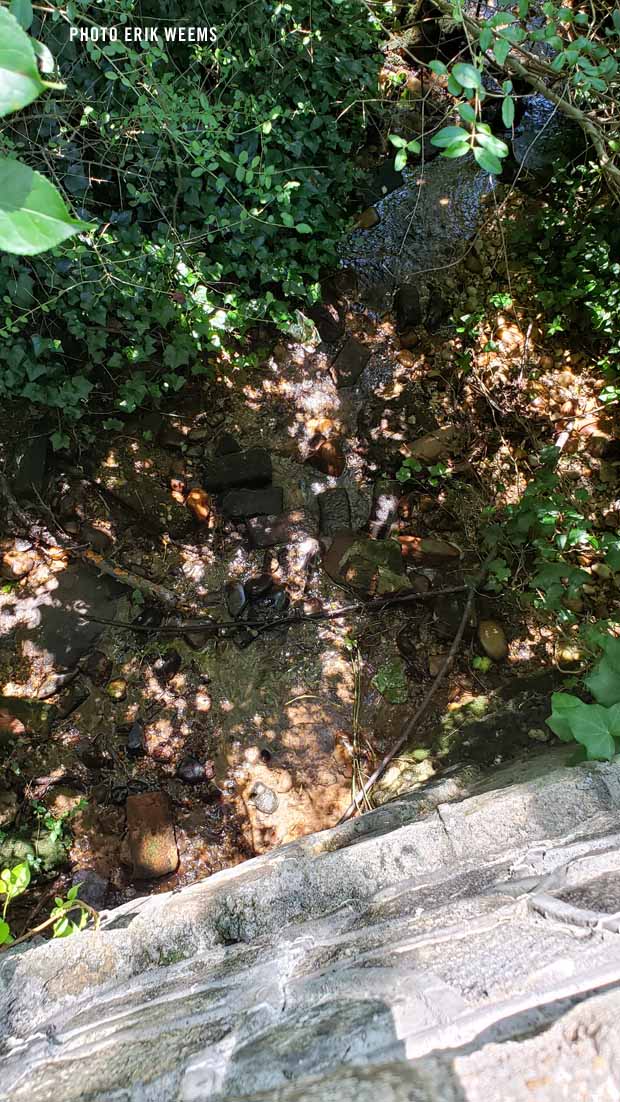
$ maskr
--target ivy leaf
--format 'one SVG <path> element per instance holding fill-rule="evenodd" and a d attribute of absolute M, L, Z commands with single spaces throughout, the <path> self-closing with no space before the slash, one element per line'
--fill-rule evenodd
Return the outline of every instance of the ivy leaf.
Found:
<path fill-rule="evenodd" d="M 505 127 L 509 129 L 513 126 L 515 114 L 515 106 L 514 99 L 510 96 L 506 96 L 502 103 L 502 120 Z"/>
<path fill-rule="evenodd" d="M 33 20 L 33 10 L 30 0 L 11 0 L 9 10 L 23 29 L 25 31 L 29 30 Z"/>
<path fill-rule="evenodd" d="M 432 136 L 431 140 L 431 144 L 440 148 L 447 148 L 457 141 L 465 141 L 469 139 L 469 133 L 460 127 L 452 126 L 442 128 L 437 134 Z"/>
<path fill-rule="evenodd" d="M 14 15 L 4 8 L 0 8 L 0 117 L 21 109 L 31 103 L 46 87 L 40 77 L 31 40 L 22 28 Z"/>
<path fill-rule="evenodd" d="M 580 710 L 573 712 L 570 721 L 573 734 L 576 741 L 585 746 L 589 760 L 611 760 L 615 753 L 615 744 L 609 728 L 609 715 L 607 709 L 599 705 L 586 705 Z"/>
<path fill-rule="evenodd" d="M 576 696 L 566 693 L 557 692 L 552 694 L 551 700 L 552 708 L 552 714 L 546 721 L 547 726 L 563 741 L 572 741 L 574 737 L 570 721 L 576 710 L 585 707 L 584 702 Z"/>
<path fill-rule="evenodd" d="M 482 85 L 482 76 L 480 70 L 467 63 L 457 63 L 452 70 L 452 74 L 459 83 L 465 88 L 480 89 Z"/>
<path fill-rule="evenodd" d="M 35 255 L 57 245 L 74 234 L 95 229 L 94 225 L 72 218 L 59 192 L 46 178 L 26 165 L 10 158 L 0 158 L 0 249 L 20 255 Z"/>
<path fill-rule="evenodd" d="M 585 680 L 585 684 L 598 703 L 606 707 L 610 707 L 620 702 L 620 677 L 605 656 L 597 665 L 593 671 Z"/>
<path fill-rule="evenodd" d="M 494 37 L 492 31 L 489 27 L 484 27 L 481 32 L 479 38 L 479 43 L 481 51 L 484 53 L 491 47 Z"/>
<path fill-rule="evenodd" d="M 313 231 L 311 226 L 306 223 L 298 223 L 295 227 L 298 233 L 305 234 L 311 234 Z"/>
<path fill-rule="evenodd" d="M 492 175 L 499 175 L 502 171 L 501 161 L 489 150 L 478 146 L 474 150 L 474 156 L 478 164 L 483 170 Z"/>

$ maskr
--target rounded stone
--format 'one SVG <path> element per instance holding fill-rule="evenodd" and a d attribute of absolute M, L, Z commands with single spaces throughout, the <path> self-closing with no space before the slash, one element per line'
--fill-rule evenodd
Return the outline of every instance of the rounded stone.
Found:
<path fill-rule="evenodd" d="M 271 815 L 277 810 L 279 803 L 276 793 L 270 788 L 260 782 L 256 782 L 253 787 L 250 793 L 250 799 L 258 811 L 265 815 Z"/>

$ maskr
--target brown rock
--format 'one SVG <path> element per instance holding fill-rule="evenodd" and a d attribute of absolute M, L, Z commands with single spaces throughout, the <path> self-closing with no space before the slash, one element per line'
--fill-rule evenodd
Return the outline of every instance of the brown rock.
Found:
<path fill-rule="evenodd" d="M 448 426 L 426 435 L 416 440 L 411 446 L 410 453 L 411 457 L 425 463 L 434 463 L 448 455 L 458 441 L 459 434 L 454 427 Z"/>
<path fill-rule="evenodd" d="M 25 577 L 34 568 L 36 561 L 36 555 L 34 551 L 21 551 L 14 549 L 3 552 L 0 562 L 0 574 L 5 580 L 15 581 Z"/>
<path fill-rule="evenodd" d="M 101 686 L 105 684 L 109 681 L 113 666 L 112 659 L 102 651 L 95 649 L 87 658 L 83 665 L 83 669 L 86 674 L 96 685 Z"/>
<path fill-rule="evenodd" d="M 331 440 L 325 440 L 308 456 L 306 463 L 325 474 L 334 477 L 339 477 L 345 469 L 346 461 L 341 442 L 337 437 Z"/>
<path fill-rule="evenodd" d="M 365 368 L 371 354 L 371 350 L 350 336 L 345 343 L 332 365 L 332 369 L 337 388 L 353 386 Z"/>
<path fill-rule="evenodd" d="M 85 523 L 81 525 L 79 534 L 80 540 L 88 544 L 92 549 L 100 554 L 105 555 L 109 553 L 114 543 L 113 537 L 104 529 L 90 523 Z"/>
<path fill-rule="evenodd" d="M 498 621 L 492 620 L 481 620 L 478 629 L 478 637 L 480 644 L 486 655 L 494 661 L 499 662 L 506 658 L 508 654 L 508 645 L 505 633 L 502 626 Z"/>
<path fill-rule="evenodd" d="M 415 364 L 415 358 L 411 352 L 406 349 L 403 349 L 396 353 L 396 359 L 403 367 L 412 368 Z"/>
<path fill-rule="evenodd" d="M 411 535 L 402 535 L 397 538 L 401 546 L 401 551 L 405 561 L 423 565 L 432 566 L 443 563 L 455 563 L 460 557 L 461 553 L 459 548 L 447 542 L 430 538 L 423 538 Z"/>
<path fill-rule="evenodd" d="M 206 523 L 211 515 L 212 507 L 211 496 L 203 489 L 197 488 L 191 490 L 186 499 L 186 504 L 197 520 L 201 523 Z"/>
<path fill-rule="evenodd" d="M 157 791 L 128 796 L 126 802 L 127 830 L 127 842 L 128 854 L 134 876 L 139 879 L 149 879 L 161 877 L 175 872 L 178 866 L 179 859 L 169 800 L 163 792 Z"/>
<path fill-rule="evenodd" d="M 407 332 L 400 335 L 400 339 L 401 349 L 408 350 L 414 347 L 420 343 L 420 336 L 418 332 L 414 330 Z"/>
<path fill-rule="evenodd" d="M 308 521 L 303 511 L 298 510 L 293 512 L 272 516 L 262 516 L 254 518 L 249 518 L 246 522 L 246 527 L 252 546 L 258 549 L 262 549 L 288 543 L 292 541 L 309 535 L 309 526 Z"/>
<path fill-rule="evenodd" d="M 380 217 L 375 207 L 371 206 L 363 211 L 358 217 L 357 222 L 358 227 L 365 230 L 372 228 L 380 222 Z"/>

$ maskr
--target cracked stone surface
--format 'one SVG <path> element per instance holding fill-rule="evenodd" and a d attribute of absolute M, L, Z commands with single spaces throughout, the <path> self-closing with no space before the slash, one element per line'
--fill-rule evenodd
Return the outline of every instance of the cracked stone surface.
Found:
<path fill-rule="evenodd" d="M 11 950 L 0 958 L 0 1014 L 4 1055 L 1 1097 L 9 1102 L 94 1100 L 327 1102 L 445 1102 L 617 1100 L 620 1093 L 619 1037 L 620 955 L 617 882 L 620 869 L 620 771 L 614 762 L 568 767 L 564 748 L 485 776 L 470 772 L 466 784 L 430 785 L 333 830 L 306 837 L 178 892 L 134 900 L 104 916 L 100 932 Z"/>

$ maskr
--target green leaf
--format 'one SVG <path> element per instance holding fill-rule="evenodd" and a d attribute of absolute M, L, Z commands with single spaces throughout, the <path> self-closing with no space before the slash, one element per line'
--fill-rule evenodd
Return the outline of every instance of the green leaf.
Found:
<path fill-rule="evenodd" d="M 480 70 L 467 63 L 458 63 L 453 67 L 452 74 L 461 85 L 466 88 L 480 89 L 482 85 L 482 76 Z"/>
<path fill-rule="evenodd" d="M 405 149 L 400 149 L 397 153 L 394 159 L 394 167 L 395 171 L 399 172 L 406 166 L 407 162 L 407 153 Z"/>
<path fill-rule="evenodd" d="M 441 156 L 442 156 L 448 159 L 456 159 L 466 155 L 471 152 L 471 146 L 469 142 L 460 140 L 451 144 L 447 149 L 443 150 Z"/>
<path fill-rule="evenodd" d="M 503 38 L 498 38 L 495 43 L 493 50 L 496 61 L 499 65 L 503 66 L 510 51 L 510 42 Z"/>
<path fill-rule="evenodd" d="M 601 645 L 605 658 L 618 676 L 620 677 L 620 639 L 614 636 L 607 635 L 601 640 Z"/>
<path fill-rule="evenodd" d="M 401 659 L 393 659 L 380 667 L 371 682 L 374 688 L 390 703 L 405 703 L 408 696 L 408 688 L 404 665 Z"/>
<path fill-rule="evenodd" d="M 481 130 L 477 130 L 476 135 L 476 140 L 477 144 L 488 150 L 498 158 L 503 158 L 508 156 L 509 150 L 506 143 L 492 135 Z"/>
<path fill-rule="evenodd" d="M 557 692 L 552 694 L 551 700 L 552 708 L 552 714 L 546 721 L 547 726 L 563 741 L 572 741 L 574 737 L 570 723 L 570 719 L 576 710 L 585 707 L 584 702 L 577 697 L 566 693 Z"/>
<path fill-rule="evenodd" d="M 11 0 L 9 10 L 23 29 L 25 31 L 29 30 L 33 20 L 33 10 L 30 0 Z"/>
<path fill-rule="evenodd" d="M 94 226 L 71 217 L 59 192 L 45 177 L 18 161 L 0 157 L 0 249 L 20 255 L 35 255 L 55 246 L 76 233 L 94 230 Z"/>
<path fill-rule="evenodd" d="M 0 919 L 0 944 L 9 944 L 12 940 L 9 924 L 3 919 Z"/>
<path fill-rule="evenodd" d="M 313 231 L 311 226 L 306 223 L 298 223 L 295 227 L 298 233 L 305 234 L 311 234 Z"/>
<path fill-rule="evenodd" d="M 407 147 L 407 140 L 399 135 L 393 134 L 389 134 L 388 139 L 397 149 L 401 149 Z"/>
<path fill-rule="evenodd" d="M 493 153 L 486 149 L 477 146 L 474 150 L 474 156 L 479 166 L 485 171 L 492 175 L 497 175 L 501 174 L 502 168 L 501 162 Z"/>
<path fill-rule="evenodd" d="M 615 744 L 610 732 L 608 710 L 600 705 L 586 705 L 572 713 L 570 721 L 573 736 L 575 740 L 586 747 L 587 755 L 590 760 L 611 760 L 615 753 Z"/>
<path fill-rule="evenodd" d="M 491 46 L 494 38 L 492 30 L 488 27 L 484 27 L 481 31 L 479 38 L 479 43 L 481 51 L 485 53 Z"/>
<path fill-rule="evenodd" d="M 620 702 L 620 677 L 611 665 L 607 658 L 603 658 L 597 665 L 593 671 L 585 680 L 586 686 L 601 706 L 610 707 Z"/>
<path fill-rule="evenodd" d="M 447 148 L 455 142 L 459 140 L 464 141 L 469 139 L 469 133 L 462 128 L 455 126 L 449 126 L 443 128 L 436 134 L 431 137 L 431 144 L 440 148 Z"/>
<path fill-rule="evenodd" d="M 5 8 L 0 8 L 0 117 L 21 109 L 31 103 L 46 88 L 40 77 L 31 40 L 19 24 L 15 17 Z"/>
<path fill-rule="evenodd" d="M 429 63 L 429 69 L 437 75 L 442 75 L 447 72 L 447 68 L 445 64 L 437 60 L 434 60 Z"/>
<path fill-rule="evenodd" d="M 514 99 L 510 96 L 506 96 L 502 103 L 502 120 L 505 127 L 509 129 L 513 126 L 515 114 L 515 106 Z"/>
<path fill-rule="evenodd" d="M 448 79 L 447 88 L 451 95 L 457 96 L 461 95 L 462 91 L 462 86 L 454 76 L 455 75 L 451 74 Z"/>
<path fill-rule="evenodd" d="M 466 123 L 475 123 L 476 119 L 476 113 L 472 105 L 468 103 L 462 103 L 458 105 L 458 112 L 462 120 Z"/>

